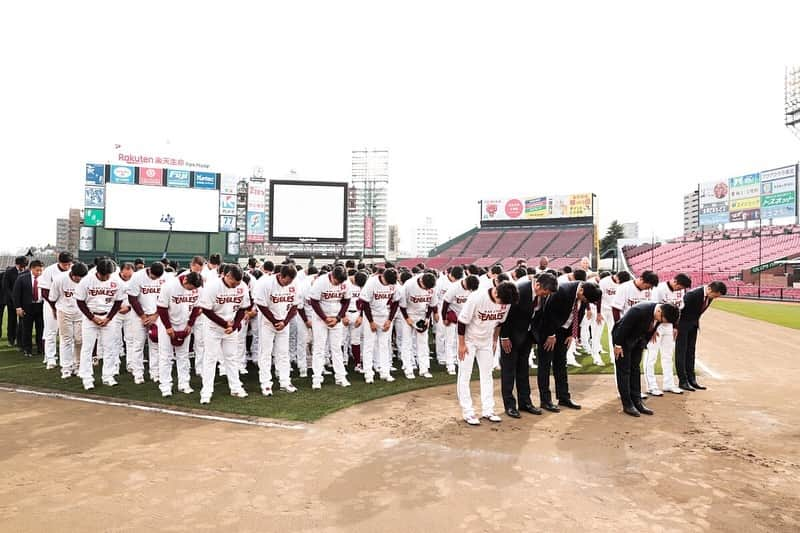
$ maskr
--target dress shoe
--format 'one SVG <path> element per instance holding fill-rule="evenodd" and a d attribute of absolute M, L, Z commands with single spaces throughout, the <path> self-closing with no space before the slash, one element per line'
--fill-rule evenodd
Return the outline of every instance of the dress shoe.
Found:
<path fill-rule="evenodd" d="M 699 390 L 707 390 L 707 387 L 701 385 L 695 381 L 690 381 L 689 383 L 692 388 Z"/>
<path fill-rule="evenodd" d="M 635 405 L 635 409 L 641 413 L 642 414 L 649 415 L 653 415 L 654 411 L 645 406 L 642 402 L 637 404 L 633 404 Z"/>
<path fill-rule="evenodd" d="M 551 402 L 542 402 L 541 407 L 545 410 L 556 413 L 560 412 L 560 411 L 559 407 L 558 407 Z"/>
<path fill-rule="evenodd" d="M 505 411 L 508 416 L 514 418 L 521 418 L 520 412 L 515 408 L 511 407 L 513 408 L 509 408 Z"/>
<path fill-rule="evenodd" d="M 679 388 L 686 391 L 695 391 L 696 389 L 691 386 L 688 382 L 683 382 L 679 383 Z"/>
<path fill-rule="evenodd" d="M 581 409 L 581 406 L 570 399 L 566 400 L 559 400 L 558 405 L 572 409 L 578 410 Z"/>
<path fill-rule="evenodd" d="M 623 412 L 631 416 L 635 417 L 639 417 L 641 416 L 639 411 L 633 406 L 623 406 Z"/>
<path fill-rule="evenodd" d="M 523 406 L 520 410 L 536 415 L 543 415 L 542 410 L 538 408 L 531 404 L 532 405 Z"/>

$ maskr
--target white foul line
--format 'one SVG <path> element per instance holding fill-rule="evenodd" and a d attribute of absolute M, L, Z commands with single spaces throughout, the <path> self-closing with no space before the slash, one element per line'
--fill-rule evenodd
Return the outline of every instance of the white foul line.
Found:
<path fill-rule="evenodd" d="M 95 399 L 76 396 L 60 393 L 43 392 L 25 389 L 0 387 L 0 391 L 19 393 L 97 404 L 116 407 L 121 407 L 144 411 L 183 417 L 253 426 L 294 430 L 302 430 L 307 429 L 302 425 L 294 425 L 263 421 L 242 419 L 211 415 L 205 415 L 169 409 Z"/>
<path fill-rule="evenodd" d="M 714 379 L 718 380 L 722 380 L 723 378 L 722 376 L 714 371 L 706 365 L 698 358 L 696 360 L 696 364 L 703 372 L 707 374 Z"/>

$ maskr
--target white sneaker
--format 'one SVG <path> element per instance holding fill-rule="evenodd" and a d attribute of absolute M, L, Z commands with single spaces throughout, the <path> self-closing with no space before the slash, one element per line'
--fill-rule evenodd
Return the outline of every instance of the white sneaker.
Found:
<path fill-rule="evenodd" d="M 592 361 L 595 366 L 605 366 L 605 364 L 603 360 L 601 359 L 596 359 Z"/>
<path fill-rule="evenodd" d="M 372 377 L 365 377 L 365 383 L 368 384 L 373 384 L 374 382 L 374 378 Z"/>
<path fill-rule="evenodd" d="M 405 376 L 407 379 L 411 380 L 415 379 L 415 376 L 412 371 L 412 373 L 406 373 Z"/>
<path fill-rule="evenodd" d="M 332 371 L 327 369 L 328 368 L 324 368 L 322 372 L 322 375 L 333 375 L 333 373 Z"/>
<path fill-rule="evenodd" d="M 387 376 L 380 378 L 387 382 L 394 382 L 395 380 L 395 378 L 389 374 Z"/>
<path fill-rule="evenodd" d="M 297 391 L 298 390 L 294 385 L 290 383 L 290 384 L 281 387 L 281 390 L 288 393 L 293 393 Z"/>
<path fill-rule="evenodd" d="M 648 394 L 651 396 L 663 396 L 664 394 L 660 389 L 656 388 L 648 391 Z"/>
<path fill-rule="evenodd" d="M 641 393 L 640 394 L 641 399 L 647 399 L 648 397 L 648 395 L 643 392 Z"/>
<path fill-rule="evenodd" d="M 109 386 L 115 386 L 118 384 L 116 380 L 112 378 L 109 378 L 111 379 L 101 381 L 103 384 Z"/>
<path fill-rule="evenodd" d="M 572 358 L 571 358 L 567 360 L 567 365 L 574 367 L 581 368 L 582 366 L 576 359 Z"/>
<path fill-rule="evenodd" d="M 71 376 L 72 378 L 72 373 L 62 373 L 61 375 L 61 379 L 64 380 L 69 379 Z"/>
<path fill-rule="evenodd" d="M 502 420 L 498 415 L 494 414 L 489 414 L 491 415 L 485 415 L 481 418 L 486 419 L 494 423 L 498 423 L 502 421 Z"/>
<path fill-rule="evenodd" d="M 248 374 L 248 370 L 245 368 L 243 368 L 239 370 L 240 375 L 246 375 Z"/>
<path fill-rule="evenodd" d="M 672 387 L 674 388 L 666 389 L 666 392 L 668 392 L 676 394 L 683 394 L 683 390 L 677 387 Z"/>
<path fill-rule="evenodd" d="M 362 365 L 361 366 L 360 364 L 355 366 L 354 370 L 356 373 L 360 373 L 363 374 L 364 372 Z"/>
<path fill-rule="evenodd" d="M 271 387 L 269 388 L 262 388 L 262 390 L 261 391 L 263 396 L 267 396 L 268 397 L 273 395 L 273 392 Z"/>
<path fill-rule="evenodd" d="M 188 385 L 183 387 L 178 387 L 178 391 L 185 394 L 191 394 L 195 391 Z"/>
<path fill-rule="evenodd" d="M 94 387 L 94 383 L 90 381 L 84 381 L 83 384 L 84 389 L 88 391 L 88 390 L 92 390 Z"/>
<path fill-rule="evenodd" d="M 308 376 L 307 371 L 299 371 L 299 377 L 304 378 Z"/>
<path fill-rule="evenodd" d="M 426 372 L 421 375 L 424 378 L 429 379 L 433 378 L 433 376 L 430 372 Z"/>
<path fill-rule="evenodd" d="M 233 391 L 231 392 L 231 396 L 237 397 L 240 398 L 244 398 L 248 397 L 248 393 L 245 390 L 241 389 L 243 390 Z"/>
<path fill-rule="evenodd" d="M 171 391 L 168 392 L 162 392 L 162 398 L 165 398 L 173 396 Z"/>
<path fill-rule="evenodd" d="M 464 419 L 467 424 L 473 426 L 478 426 L 481 424 L 479 419 L 473 415 L 469 416 L 465 416 Z"/>
<path fill-rule="evenodd" d="M 209 397 L 201 397 L 200 402 L 200 404 L 210 404 L 211 398 Z"/>
<path fill-rule="evenodd" d="M 141 377 L 135 377 L 134 380 L 134 384 L 140 385 L 145 383 L 145 380 L 143 376 L 139 376 Z"/>
<path fill-rule="evenodd" d="M 338 385 L 344 387 L 350 387 L 351 385 L 351 383 L 345 378 L 343 378 L 335 383 Z"/>
<path fill-rule="evenodd" d="M 52 362 L 49 363 L 47 363 L 46 368 L 47 370 L 51 370 L 57 367 L 56 363 Z"/>
<path fill-rule="evenodd" d="M 313 382 L 312 385 L 312 390 L 320 390 L 322 384 L 318 382 Z"/>

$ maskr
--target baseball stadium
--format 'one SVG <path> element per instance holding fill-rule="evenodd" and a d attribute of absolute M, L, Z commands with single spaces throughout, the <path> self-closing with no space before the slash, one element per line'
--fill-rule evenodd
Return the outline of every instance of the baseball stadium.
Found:
<path fill-rule="evenodd" d="M 652 223 L 621 210 L 608 217 L 612 188 L 601 177 L 595 190 L 563 180 L 526 176 L 517 195 L 505 184 L 495 197 L 454 178 L 462 194 L 454 209 L 476 215 L 446 238 L 412 248 L 400 245 L 399 231 L 431 204 L 404 202 L 388 166 L 389 149 L 352 149 L 350 176 L 330 178 L 266 172 L 259 166 L 246 173 L 195 161 L 173 148 L 134 149 L 102 139 L 115 149 L 83 155 L 68 181 L 83 203 L 59 224 L 59 244 L 0 255 L 0 466 L 0 531 L 328 531 L 371 532 L 462 531 L 800 531 L 800 412 L 793 404 L 800 363 L 800 208 L 797 200 L 799 163 L 786 158 L 686 180 L 680 235 L 639 235 L 638 226 Z M 785 120 L 776 127 L 800 139 L 800 67 L 785 68 Z"/>

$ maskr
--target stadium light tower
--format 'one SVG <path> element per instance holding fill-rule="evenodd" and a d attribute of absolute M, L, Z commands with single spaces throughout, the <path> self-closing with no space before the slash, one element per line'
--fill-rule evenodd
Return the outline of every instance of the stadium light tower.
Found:
<path fill-rule="evenodd" d="M 162 259 L 167 257 L 168 244 L 169 245 L 171 234 L 175 220 L 175 218 L 168 213 L 161 216 L 160 222 L 169 224 L 168 234 L 163 254 L 162 255 Z"/>
<path fill-rule="evenodd" d="M 796 136 L 800 139 L 800 65 L 791 65 L 786 67 L 785 74 L 785 124 L 792 132 Z"/>

